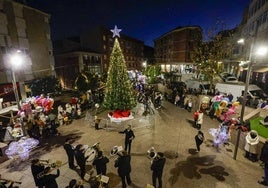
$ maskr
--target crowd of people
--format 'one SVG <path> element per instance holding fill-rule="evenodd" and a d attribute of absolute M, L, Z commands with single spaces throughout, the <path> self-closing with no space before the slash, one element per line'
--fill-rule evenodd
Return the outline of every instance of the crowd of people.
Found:
<path fill-rule="evenodd" d="M 16 128 L 21 127 L 21 135 L 28 135 L 33 138 L 42 139 L 50 135 L 58 135 L 57 126 L 69 125 L 73 119 L 81 117 L 81 108 L 78 100 L 74 100 L 64 106 L 60 105 L 57 108 L 57 116 L 49 111 L 37 110 L 41 108 L 35 108 L 30 115 L 25 113 L 17 119 L 12 128 L 8 129 L 10 134 L 5 137 L 7 141 L 15 140 L 12 131 Z M 241 123 L 238 118 L 231 117 L 235 112 L 236 103 L 232 103 L 232 94 L 225 95 L 217 95 L 208 101 L 207 98 L 202 101 L 198 110 L 193 112 L 195 125 L 198 131 L 194 138 L 196 145 L 196 152 L 200 152 L 201 146 L 205 139 L 202 127 L 204 114 L 206 113 L 212 117 L 217 118 L 220 122 L 220 127 L 208 131 L 214 138 L 214 146 L 218 147 L 222 144 L 228 143 L 231 128 L 241 127 Z M 131 170 L 131 143 L 135 139 L 135 135 L 130 125 L 123 131 L 120 131 L 121 134 L 125 134 L 125 146 L 124 150 L 117 152 L 118 157 L 115 161 L 114 166 L 117 170 L 122 182 L 122 187 L 133 184 L 130 176 Z M 81 144 L 74 146 L 72 138 L 67 138 L 63 147 L 65 149 L 68 159 L 68 165 L 71 170 L 75 170 L 80 169 L 79 173 L 81 180 L 85 180 L 87 159 L 90 157 L 85 154 L 86 148 Z M 58 187 L 56 179 L 60 176 L 60 172 L 59 167 L 51 168 L 42 164 L 39 159 L 33 159 L 31 167 L 34 180 L 37 187 L 49 187 L 51 188 Z M 142 89 L 138 93 L 137 101 L 143 103 L 145 111 L 150 111 L 152 102 L 156 109 L 160 109 L 163 98 L 162 93 L 152 88 Z M 163 170 L 166 160 L 163 152 L 158 152 L 152 161 L 151 167 L 152 173 L 152 183 L 154 187 L 162 187 L 162 178 Z M 96 174 L 106 176 L 107 172 L 107 164 L 110 162 L 108 157 L 104 155 L 103 151 L 99 147 L 95 147 L 96 155 L 92 163 L 96 170 Z M 190 95 L 177 93 L 174 98 L 174 104 L 190 112 L 194 109 L 193 106 L 196 101 Z M 261 159 L 265 165 L 265 178 L 258 183 L 268 186 L 267 169 L 268 163 L 265 157 L 267 153 L 267 146 L 263 150 Z M 256 152 L 249 148 L 255 145 L 247 142 L 249 146 L 245 146 L 246 157 L 253 161 L 257 160 Z M 83 181 L 71 179 L 66 188 L 75 187 L 83 187 Z M 247 140 L 257 139 L 258 135 L 253 131 L 248 132 Z M 56 173 L 51 173 L 54 169 Z M 96 130 L 99 127 L 95 126 Z M 21 124 L 20 126 L 15 124 Z"/>

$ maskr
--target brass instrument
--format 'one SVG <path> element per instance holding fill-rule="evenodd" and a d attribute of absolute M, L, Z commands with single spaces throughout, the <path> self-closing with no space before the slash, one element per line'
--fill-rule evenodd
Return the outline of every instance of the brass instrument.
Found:
<path fill-rule="evenodd" d="M 47 160 L 43 160 L 39 159 L 39 162 L 44 165 L 48 165 L 50 161 L 49 159 Z"/>
<path fill-rule="evenodd" d="M 20 184 L 23 182 L 17 181 L 16 181 L 8 179 L 0 178 L 0 182 L 2 180 L 8 182 Z"/>
<path fill-rule="evenodd" d="M 58 161 L 60 160 L 57 161 L 53 163 L 47 164 L 49 168 L 50 166 L 51 170 L 50 169 L 49 173 L 53 171 L 55 169 L 62 166 L 62 161 Z M 45 174 L 45 172 L 43 171 L 41 172 L 37 175 L 38 180 L 39 179 L 42 178 Z"/>
<path fill-rule="evenodd" d="M 83 150 L 84 148 L 84 156 L 87 157 L 87 162 L 91 162 L 98 156 L 98 152 L 101 150 L 99 145 L 100 143 L 98 142 L 94 144 L 90 147 L 87 146 L 89 145 L 84 145 Z"/>
<path fill-rule="evenodd" d="M 151 147 L 147 152 L 147 156 L 150 160 L 151 158 L 151 164 L 156 157 L 157 157 L 157 153 L 154 147 Z"/>
<path fill-rule="evenodd" d="M 123 147 L 121 146 L 114 146 L 111 151 L 110 154 L 111 157 L 114 157 L 116 155 L 121 155 L 123 150 Z"/>

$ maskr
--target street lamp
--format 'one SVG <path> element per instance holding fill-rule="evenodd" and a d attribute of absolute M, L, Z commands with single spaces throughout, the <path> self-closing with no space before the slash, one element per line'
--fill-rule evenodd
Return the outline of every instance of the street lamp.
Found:
<path fill-rule="evenodd" d="M 23 53 L 19 50 L 18 50 L 14 53 L 10 54 L 11 71 L 12 77 L 13 90 L 14 92 L 17 105 L 19 111 L 20 107 L 19 96 L 17 86 L 15 74 L 15 71 L 21 66 L 23 62 L 23 58 L 21 53 Z"/>
<path fill-rule="evenodd" d="M 246 104 L 247 96 L 249 85 L 251 72 L 253 64 L 254 63 L 252 62 L 256 60 L 256 56 L 263 56 L 266 54 L 267 50 L 267 48 L 263 47 L 259 47 L 258 49 L 254 49 L 255 41 L 255 36 L 252 43 L 251 42 L 250 50 L 248 66 L 246 77 L 245 89 L 243 94 L 242 109 L 241 107 L 240 122 L 243 123 L 244 121 L 244 117 Z M 235 147 L 234 154 L 233 158 L 236 160 L 237 153 L 238 149 L 241 132 L 241 129 L 238 129 L 237 138 Z M 241 39 L 237 42 L 239 43 L 243 43 L 240 41 L 243 41 L 244 44 L 244 40 Z"/>

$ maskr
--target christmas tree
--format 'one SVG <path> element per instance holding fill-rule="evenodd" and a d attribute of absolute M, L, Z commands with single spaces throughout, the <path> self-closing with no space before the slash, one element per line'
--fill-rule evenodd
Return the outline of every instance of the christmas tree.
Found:
<path fill-rule="evenodd" d="M 117 38 L 115 38 L 115 40 L 112 52 L 110 58 L 110 64 L 109 66 L 107 80 L 106 85 L 104 102 L 103 104 L 105 108 L 112 110 L 120 110 L 122 111 L 129 110 L 136 106 L 136 102 L 134 92 L 132 88 L 131 82 L 128 76 L 127 71 L 125 60 Z"/>

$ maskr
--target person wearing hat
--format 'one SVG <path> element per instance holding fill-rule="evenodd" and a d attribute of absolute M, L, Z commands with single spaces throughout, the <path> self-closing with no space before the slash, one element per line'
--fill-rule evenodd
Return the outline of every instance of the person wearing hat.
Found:
<path fill-rule="evenodd" d="M 156 188 L 156 182 L 158 179 L 158 188 L 162 188 L 162 178 L 163 170 L 166 160 L 164 156 L 164 153 L 160 152 L 157 152 L 157 156 L 154 159 L 151 165 L 151 170 L 153 171 L 152 176 L 153 187 L 154 186 Z"/>
<path fill-rule="evenodd" d="M 268 186 L 268 138 L 262 148 L 261 152 L 260 159 L 264 164 L 264 176 L 262 181 L 258 181 L 258 183 L 263 185 Z"/>
<path fill-rule="evenodd" d="M 258 148 L 257 148 L 259 141 L 259 137 L 257 131 L 253 130 L 251 130 L 247 135 L 245 139 L 246 139 L 245 149 L 244 147 L 246 154 L 245 152 L 245 157 L 252 161 L 252 162 L 256 162 L 257 160 L 257 152 Z"/>

